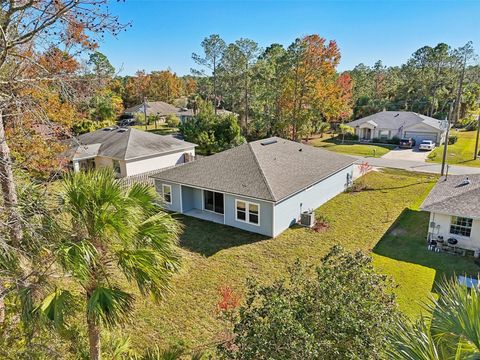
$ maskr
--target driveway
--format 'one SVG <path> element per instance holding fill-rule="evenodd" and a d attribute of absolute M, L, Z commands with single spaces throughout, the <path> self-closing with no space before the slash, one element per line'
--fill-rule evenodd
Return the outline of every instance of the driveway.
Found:
<path fill-rule="evenodd" d="M 393 160 L 401 160 L 412 161 L 425 162 L 430 152 L 431 151 L 419 151 L 417 146 L 412 149 L 402 149 L 397 147 L 381 157 L 382 159 Z"/>

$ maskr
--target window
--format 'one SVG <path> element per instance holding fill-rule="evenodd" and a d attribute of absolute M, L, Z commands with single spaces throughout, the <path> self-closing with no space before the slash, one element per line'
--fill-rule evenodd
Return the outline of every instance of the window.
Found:
<path fill-rule="evenodd" d="M 212 211 L 213 212 L 223 214 L 224 212 L 224 202 L 223 193 L 219 193 L 206 190 L 203 191 L 204 197 L 204 210 Z"/>
<path fill-rule="evenodd" d="M 452 234 L 459 235 L 467 237 L 470 237 L 473 221 L 471 218 L 459 217 L 452 216 L 451 220 L 450 233 Z"/>
<path fill-rule="evenodd" d="M 240 200 L 236 200 L 236 220 L 249 223 L 256 225 L 260 225 L 260 205 L 256 203 L 249 202 Z"/>
<path fill-rule="evenodd" d="M 121 170 L 119 161 L 117 160 L 113 160 L 113 169 L 116 175 L 120 175 L 121 174 Z"/>
<path fill-rule="evenodd" d="M 171 189 L 171 185 L 162 184 L 162 190 L 163 198 L 165 202 L 165 203 L 172 204 L 172 198 Z"/>
<path fill-rule="evenodd" d="M 379 130 L 379 137 L 380 139 L 384 139 L 384 140 L 389 138 L 390 132 L 389 130 Z"/>

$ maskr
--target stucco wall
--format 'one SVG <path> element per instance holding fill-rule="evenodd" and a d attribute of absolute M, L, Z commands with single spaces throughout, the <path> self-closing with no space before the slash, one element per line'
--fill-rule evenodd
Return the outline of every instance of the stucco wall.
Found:
<path fill-rule="evenodd" d="M 126 161 L 126 172 L 127 176 L 129 176 L 146 172 L 178 165 L 184 162 L 184 154 L 188 153 L 193 156 L 195 155 L 195 150 L 193 147 L 192 149 L 182 150 L 174 153 L 135 160 L 135 159 Z"/>
<path fill-rule="evenodd" d="M 225 216 L 225 224 L 249 231 L 272 237 L 273 235 L 273 204 L 268 202 L 244 197 L 225 194 L 224 196 L 225 210 L 224 208 Z M 256 203 L 260 205 L 260 221 L 259 225 L 252 224 L 236 220 L 236 208 L 235 201 L 236 199 L 244 201 Z"/>
<path fill-rule="evenodd" d="M 95 166 L 97 169 L 107 167 L 113 168 L 113 159 L 107 157 L 97 156 L 95 159 Z M 125 161 L 121 160 L 119 160 L 120 168 L 120 176 L 123 177 L 127 176 L 127 170 L 126 166 Z"/>
<path fill-rule="evenodd" d="M 320 182 L 301 192 L 282 201 L 275 206 L 275 211 L 274 236 L 276 236 L 299 220 L 301 212 L 317 208 L 346 189 L 347 183 L 347 174 L 353 177 L 354 164 L 349 167 L 334 174 Z"/>
<path fill-rule="evenodd" d="M 443 236 L 446 241 L 449 238 L 454 238 L 458 240 L 457 246 L 466 249 L 472 250 L 474 251 L 480 249 L 480 220 L 474 220 L 473 223 L 470 237 L 464 237 L 460 235 L 454 234 L 450 234 L 451 216 L 437 213 L 430 213 L 430 221 L 428 231 L 431 232 L 432 228 L 430 227 L 430 223 L 433 222 L 437 225 L 441 225 L 437 233 L 436 229 L 434 232 L 434 236 L 439 235 Z"/>

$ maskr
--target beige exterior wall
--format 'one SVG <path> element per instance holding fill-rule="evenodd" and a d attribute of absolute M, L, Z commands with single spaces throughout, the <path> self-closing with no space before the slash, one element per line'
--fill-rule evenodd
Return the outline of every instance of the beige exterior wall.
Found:
<path fill-rule="evenodd" d="M 184 162 L 184 154 L 188 152 L 191 156 L 195 156 L 195 148 L 178 151 L 174 153 L 152 157 L 135 160 L 135 159 L 126 161 L 126 176 L 129 176 L 151 171 L 171 167 L 180 164 Z"/>
<path fill-rule="evenodd" d="M 428 231 L 433 234 L 434 237 L 440 235 L 446 240 L 449 238 L 454 238 L 458 240 L 458 244 L 455 246 L 465 249 L 476 251 L 480 250 L 480 219 L 474 219 L 470 237 L 465 237 L 460 235 L 454 234 L 450 234 L 451 216 L 443 214 L 435 213 L 430 213 L 430 220 L 429 227 Z M 434 230 L 430 225 L 433 221 L 437 227 Z"/>
<path fill-rule="evenodd" d="M 113 160 L 112 158 L 97 156 L 95 159 L 95 166 L 97 169 L 105 167 L 108 167 L 113 168 Z M 121 160 L 119 160 L 120 168 L 120 177 L 124 177 L 127 176 L 127 171 L 125 161 Z"/>

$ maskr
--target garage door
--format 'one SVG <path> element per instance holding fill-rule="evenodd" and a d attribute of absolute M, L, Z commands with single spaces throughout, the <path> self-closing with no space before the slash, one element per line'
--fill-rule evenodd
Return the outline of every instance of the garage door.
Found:
<path fill-rule="evenodd" d="M 405 132 L 405 138 L 411 138 L 415 139 L 417 144 L 424 140 L 431 140 L 435 142 L 436 144 L 437 140 L 437 133 L 431 132 L 410 132 L 409 131 Z"/>

